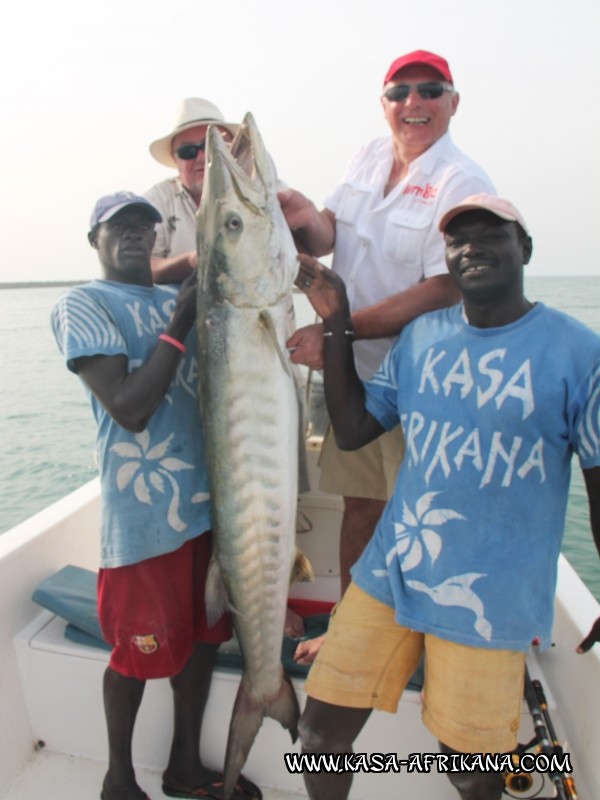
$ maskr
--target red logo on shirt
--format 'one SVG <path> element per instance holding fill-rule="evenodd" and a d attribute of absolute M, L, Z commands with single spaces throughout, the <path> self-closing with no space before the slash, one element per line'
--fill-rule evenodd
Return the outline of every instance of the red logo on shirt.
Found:
<path fill-rule="evenodd" d="M 433 199 L 438 195 L 439 188 L 427 183 L 425 187 L 423 187 L 416 185 L 409 185 L 404 188 L 403 194 L 408 194 L 415 195 L 424 199 Z"/>

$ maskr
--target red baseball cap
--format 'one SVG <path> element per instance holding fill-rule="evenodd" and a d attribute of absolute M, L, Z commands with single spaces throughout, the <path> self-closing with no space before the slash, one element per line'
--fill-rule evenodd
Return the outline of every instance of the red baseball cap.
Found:
<path fill-rule="evenodd" d="M 396 73 L 404 67 L 415 64 L 428 65 L 437 71 L 447 81 L 453 84 L 453 80 L 448 63 L 445 59 L 438 55 L 424 50 L 417 50 L 401 56 L 392 62 L 384 78 L 384 84 L 391 80 Z"/>

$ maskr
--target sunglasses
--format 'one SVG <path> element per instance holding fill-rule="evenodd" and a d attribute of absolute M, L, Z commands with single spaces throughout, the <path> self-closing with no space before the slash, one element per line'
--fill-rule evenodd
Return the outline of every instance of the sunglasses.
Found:
<path fill-rule="evenodd" d="M 439 82 L 422 82 L 415 84 L 400 84 L 392 86 L 383 92 L 383 96 L 390 102 L 404 102 L 408 97 L 412 88 L 415 88 L 420 98 L 424 100 L 438 99 L 446 92 L 453 92 L 452 85 Z"/>
<path fill-rule="evenodd" d="M 187 143 L 179 146 L 175 151 L 176 156 L 183 160 L 191 160 L 195 159 L 198 153 L 205 150 L 206 146 L 206 139 L 201 142 L 196 144 Z"/>

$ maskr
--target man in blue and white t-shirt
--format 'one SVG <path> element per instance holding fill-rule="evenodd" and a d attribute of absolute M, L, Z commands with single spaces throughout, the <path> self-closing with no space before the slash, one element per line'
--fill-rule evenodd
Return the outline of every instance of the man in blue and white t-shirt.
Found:
<path fill-rule="evenodd" d="M 533 641 L 543 648 L 550 646 L 557 563 L 564 526 L 572 455 L 578 455 L 590 501 L 592 532 L 600 553 L 600 337 L 574 319 L 524 297 L 523 266 L 529 262 L 533 246 L 522 216 L 510 203 L 491 195 L 472 195 L 441 218 L 448 270 L 463 294 L 463 304 L 422 316 L 406 327 L 370 381 L 360 382 L 354 366 L 349 305 L 341 278 L 306 256 L 297 281 L 323 320 L 325 332 L 324 376 L 326 397 L 338 446 L 351 450 L 401 424 L 407 449 L 390 499 L 373 538 L 352 571 L 352 583 L 332 619 L 328 635 L 306 683 L 308 701 L 300 726 L 304 749 L 313 752 L 347 752 L 373 708 L 395 712 L 400 695 L 424 651 L 427 659 L 422 720 L 447 753 L 503 753 L 515 748 L 523 689 L 525 652 Z M 448 774 L 463 800 L 494 800 L 502 795 L 503 776 L 473 772 Z M 347 798 L 352 775 L 305 775 L 310 797 L 321 797 L 326 780 L 328 800 Z M 581 648 L 588 649 L 598 637 L 600 620 Z M 526 553 L 527 575 L 515 568 Z"/>
<path fill-rule="evenodd" d="M 199 756 L 200 731 L 218 645 L 232 636 L 228 614 L 209 628 L 204 608 L 204 587 L 211 550 L 209 491 L 197 397 L 196 339 L 194 333 L 196 282 L 195 272 L 178 287 L 153 285 L 150 259 L 161 214 L 144 198 L 124 191 L 99 199 L 92 214 L 88 239 L 98 253 L 103 278 L 69 290 L 52 310 L 54 335 L 70 369 L 80 377 L 91 402 L 98 429 L 96 444 L 101 484 L 101 567 L 98 580 L 98 614 L 104 637 L 113 647 L 104 679 L 104 697 L 109 745 L 109 767 L 102 786 L 101 800 L 149 800 L 136 781 L 130 752 L 133 730 L 146 679 L 168 677 L 173 685 L 175 708 L 173 745 L 163 779 L 163 793 L 179 797 L 213 796 L 222 784 L 222 775 L 204 767 Z M 259 788 L 240 777 L 233 798 L 260 798 Z"/>

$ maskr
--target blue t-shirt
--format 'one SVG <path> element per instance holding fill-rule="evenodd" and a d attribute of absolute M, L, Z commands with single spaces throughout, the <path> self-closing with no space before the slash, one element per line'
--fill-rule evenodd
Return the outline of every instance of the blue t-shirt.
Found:
<path fill-rule="evenodd" d="M 396 620 L 404 626 L 467 645 L 488 648 L 526 650 L 536 636 L 544 648 L 550 644 L 557 565 L 564 525 L 572 453 L 577 453 L 582 469 L 600 465 L 600 337 L 577 321 L 540 303 L 519 320 L 501 328 L 482 329 L 467 325 L 460 306 L 423 315 L 405 329 L 374 376 L 365 385 L 367 410 L 388 430 L 401 421 L 407 448 L 393 494 L 371 541 L 353 570 L 353 581 L 370 595 L 395 608 Z"/>
<path fill-rule="evenodd" d="M 209 493 L 202 432 L 197 401 L 197 373 L 196 342 L 193 329 L 185 341 L 186 348 L 169 391 L 141 434 L 129 432 L 116 423 L 85 385 L 98 427 L 96 445 L 101 484 L 101 566 L 107 568 L 131 564 L 178 549 L 184 542 L 210 529 Z M 98 280 L 70 290 L 60 298 L 52 312 L 53 333 L 70 369 L 78 357 L 100 355 L 126 355 L 130 373 L 140 367 L 150 356 L 174 309 L 177 288 L 164 286 L 143 287 L 104 280 Z"/>

